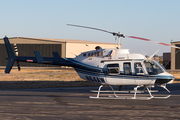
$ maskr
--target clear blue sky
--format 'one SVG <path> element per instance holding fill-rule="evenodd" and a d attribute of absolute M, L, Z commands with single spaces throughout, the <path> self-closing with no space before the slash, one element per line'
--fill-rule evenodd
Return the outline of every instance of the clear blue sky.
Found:
<path fill-rule="evenodd" d="M 1 0 L 0 3 L 1 7 L 0 14 L 1 18 L 0 23 L 0 38 L 2 38 L 6 35 L 9 37 L 25 37 L 48 38 L 52 38 L 73 39 L 94 41 L 114 43 L 114 37 L 110 34 L 99 31 L 74 27 L 66 26 L 67 23 L 71 24 L 75 24 L 94 27 L 103 29 L 114 32 L 120 32 L 128 35 L 132 35 L 170 44 L 170 40 L 180 41 L 180 0 Z M 141 49 L 149 55 L 153 54 L 156 50 L 161 49 L 157 54 L 161 56 L 163 52 L 170 52 L 170 47 L 166 47 L 157 44 L 129 38 L 125 38 L 123 41 L 123 45 L 122 48 L 130 49 L 130 53 L 141 53 Z"/>

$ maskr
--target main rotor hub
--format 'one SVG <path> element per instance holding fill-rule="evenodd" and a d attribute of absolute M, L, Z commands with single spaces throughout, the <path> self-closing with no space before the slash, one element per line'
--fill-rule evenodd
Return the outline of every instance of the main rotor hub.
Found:
<path fill-rule="evenodd" d="M 125 38 L 125 34 L 120 34 L 120 32 L 116 33 L 114 32 L 112 33 L 114 37 L 115 36 L 116 36 Z"/>

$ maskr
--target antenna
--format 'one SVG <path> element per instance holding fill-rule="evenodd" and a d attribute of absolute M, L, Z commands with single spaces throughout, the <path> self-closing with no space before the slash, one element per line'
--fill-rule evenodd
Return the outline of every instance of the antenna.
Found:
<path fill-rule="evenodd" d="M 147 59 L 151 59 L 159 50 L 158 50 L 153 54 Z"/>
<path fill-rule="evenodd" d="M 122 41 L 124 37 L 118 36 L 118 42 L 117 46 L 119 47 L 117 47 L 119 50 L 120 46 L 122 46 Z M 120 34 L 120 32 L 117 33 Z M 124 35 L 125 37 L 125 34 Z"/>

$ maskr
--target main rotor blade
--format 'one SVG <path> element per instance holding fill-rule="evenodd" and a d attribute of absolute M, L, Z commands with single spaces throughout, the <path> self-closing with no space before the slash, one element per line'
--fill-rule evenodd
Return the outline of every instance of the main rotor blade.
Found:
<path fill-rule="evenodd" d="M 118 33 L 112 32 L 105 30 L 97 28 L 84 26 L 79 25 L 67 24 L 69 26 L 79 27 L 91 29 L 97 30 L 112 34 L 115 36 L 122 37 L 124 38 L 125 36 L 125 34 L 120 34 L 120 32 Z M 160 42 L 155 41 L 148 39 L 134 36 L 127 36 L 126 34 L 126 37 L 131 38 L 142 40 L 147 41 L 153 42 L 159 44 L 166 46 L 172 47 L 180 49 L 180 47 L 175 46 L 168 44 Z"/>
<path fill-rule="evenodd" d="M 117 33 L 108 31 L 106 30 L 101 29 L 97 28 L 90 27 L 77 25 L 69 24 L 66 25 L 70 26 L 79 27 L 91 29 L 96 30 L 102 31 L 108 33 L 113 34 L 113 36 L 116 36 L 125 38 L 125 34 L 120 34 L 120 32 Z"/>
<path fill-rule="evenodd" d="M 114 33 L 112 32 L 111 32 L 101 29 L 90 27 L 83 26 L 70 24 L 66 24 L 69 26 L 72 26 L 85 28 L 97 30 L 105 32 L 112 34 Z"/>
<path fill-rule="evenodd" d="M 176 48 L 180 49 L 180 47 L 175 46 L 168 44 L 160 42 L 155 41 L 148 39 L 134 36 L 127 36 L 125 37 L 136 39 L 147 41 L 153 42 L 159 44 L 167 46 Z"/>

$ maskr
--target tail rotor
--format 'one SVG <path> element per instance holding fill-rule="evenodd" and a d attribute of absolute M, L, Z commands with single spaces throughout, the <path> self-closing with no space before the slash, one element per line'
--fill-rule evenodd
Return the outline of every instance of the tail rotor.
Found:
<path fill-rule="evenodd" d="M 18 56 L 18 51 L 17 44 L 15 42 L 14 47 L 15 55 Z M 18 69 L 19 72 L 21 70 L 20 66 L 19 61 L 16 61 Z"/>

